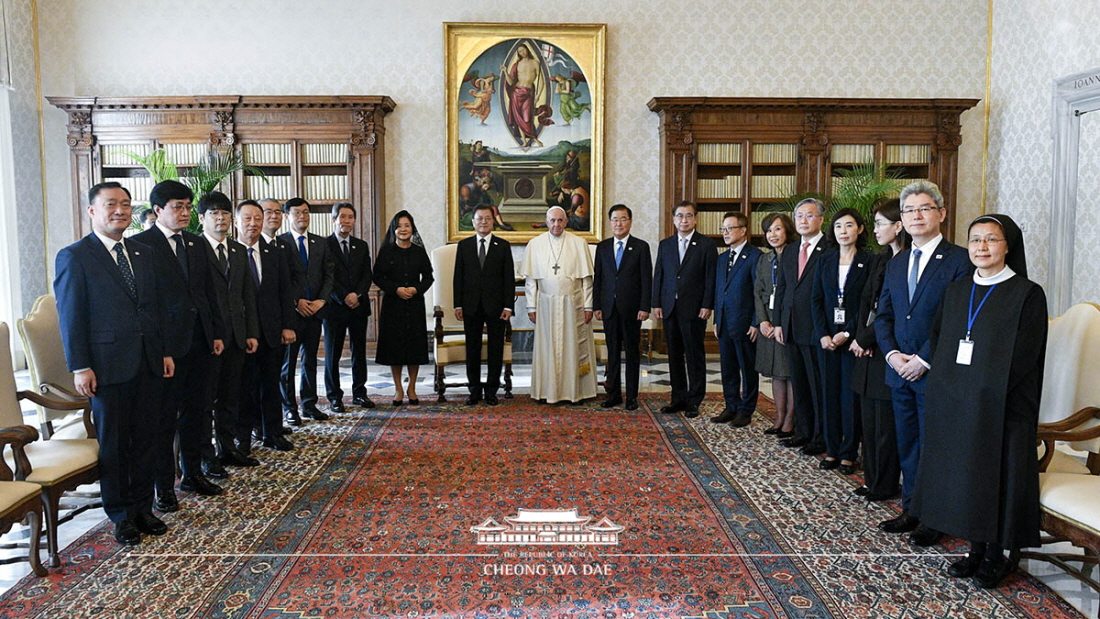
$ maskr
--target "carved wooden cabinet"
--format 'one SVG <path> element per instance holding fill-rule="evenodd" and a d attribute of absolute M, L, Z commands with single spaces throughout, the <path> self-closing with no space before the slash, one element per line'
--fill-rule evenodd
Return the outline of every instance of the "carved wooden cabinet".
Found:
<path fill-rule="evenodd" d="M 661 142 L 660 182 L 661 230 L 665 236 L 673 234 L 671 207 L 681 200 L 694 201 L 700 212 L 698 230 L 718 238 L 722 212 L 739 210 L 750 217 L 752 235 L 761 243 L 759 222 L 772 205 L 796 193 L 813 192 L 831 193 L 840 170 L 869 161 L 883 162 L 907 179 L 929 179 L 941 187 L 948 210 L 947 237 L 953 237 L 961 113 L 977 104 L 976 99 L 849 99 L 659 97 L 648 102 L 649 109 L 659 114 Z"/>

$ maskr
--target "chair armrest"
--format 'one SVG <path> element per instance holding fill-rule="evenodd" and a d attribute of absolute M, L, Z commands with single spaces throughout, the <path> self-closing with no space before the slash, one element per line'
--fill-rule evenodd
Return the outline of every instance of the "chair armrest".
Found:
<path fill-rule="evenodd" d="M 1069 431 L 1081 425 L 1087 421 L 1094 418 L 1100 418 L 1100 408 L 1094 407 L 1085 407 L 1065 419 L 1059 421 L 1039 424 L 1038 428 L 1041 433 L 1045 430 L 1056 431 Z M 1055 439 L 1059 441 L 1064 439 Z"/>
<path fill-rule="evenodd" d="M 1052 428 L 1053 424 L 1041 424 L 1038 429 L 1037 437 L 1045 443 L 1057 441 L 1064 442 L 1070 442 L 1085 441 L 1100 438 L 1100 425 L 1074 430 L 1063 431 Z"/>
<path fill-rule="evenodd" d="M 46 382 L 39 384 L 39 392 L 42 394 L 56 393 L 73 400 L 78 400 L 85 401 L 88 399 L 73 390 L 55 383 Z"/>
<path fill-rule="evenodd" d="M 8 466 L 4 458 L 0 457 L 0 480 L 7 481 L 18 480 L 23 482 L 33 469 L 24 450 L 25 445 L 39 439 L 38 430 L 32 426 L 24 425 L 11 427 L 0 429 L 0 450 L 7 445 L 11 445 L 16 466 L 14 474 Z"/>
<path fill-rule="evenodd" d="M 88 438 L 97 438 L 97 436 L 91 415 L 90 400 L 85 398 L 81 401 L 70 401 L 53 398 L 29 391 L 24 390 L 17 393 L 18 400 L 26 399 L 36 404 L 50 409 L 59 410 L 83 410 L 82 419 Z"/>

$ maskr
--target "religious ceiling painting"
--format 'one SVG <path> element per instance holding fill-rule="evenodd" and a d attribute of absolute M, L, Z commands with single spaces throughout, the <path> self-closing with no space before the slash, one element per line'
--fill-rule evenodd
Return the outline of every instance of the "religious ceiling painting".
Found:
<path fill-rule="evenodd" d="M 472 214 L 480 206 L 492 207 L 494 234 L 522 244 L 545 231 L 545 211 L 559 205 L 567 212 L 567 228 L 593 242 L 602 238 L 603 206 L 603 92 L 606 25 L 444 23 L 448 143 L 448 239 L 454 242 L 473 233 Z"/>

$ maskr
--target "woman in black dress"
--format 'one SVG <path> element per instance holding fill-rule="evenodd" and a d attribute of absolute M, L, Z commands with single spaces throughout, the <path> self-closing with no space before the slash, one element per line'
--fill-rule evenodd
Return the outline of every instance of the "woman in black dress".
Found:
<path fill-rule="evenodd" d="M 1046 347 L 1047 327 L 1046 299 L 1042 287 L 1028 280 L 1021 231 L 1010 217 L 998 214 L 978 217 L 969 227 L 969 257 L 977 269 L 972 279 L 957 280 L 948 286 L 930 340 L 933 346 L 926 395 L 923 447 L 910 512 L 926 526 L 969 541 L 972 547 L 966 557 L 950 565 L 947 571 L 951 577 L 971 577 L 981 588 L 994 588 L 1015 565 L 1019 548 L 1039 546 L 1039 487 L 1036 435 Z M 1010 550 L 1011 559 L 1005 559 L 1004 550 Z"/>
<path fill-rule="evenodd" d="M 390 366 L 395 386 L 394 406 L 400 405 L 406 396 L 411 405 L 420 404 L 415 390 L 419 366 L 428 363 L 429 358 L 424 294 L 434 282 L 430 260 L 421 242 L 412 215 L 403 210 L 394 216 L 376 260 L 373 281 L 383 292 L 378 328 L 376 363 Z M 409 378 L 408 388 L 404 391 L 402 381 L 402 366 L 407 366 Z"/>

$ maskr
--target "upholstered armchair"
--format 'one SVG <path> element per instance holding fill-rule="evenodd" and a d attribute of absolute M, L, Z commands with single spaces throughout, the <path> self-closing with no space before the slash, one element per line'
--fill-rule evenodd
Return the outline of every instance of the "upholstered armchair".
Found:
<path fill-rule="evenodd" d="M 0 533 L 7 533 L 15 523 L 25 522 L 29 528 L 29 550 L 27 559 L 34 574 L 39 577 L 46 576 L 48 571 L 41 564 L 39 554 L 43 508 L 41 489 L 39 485 L 23 481 L 15 481 L 13 472 L 4 460 L 0 459 Z M 0 446 L 6 453 L 10 452 L 15 461 L 27 461 L 25 446 L 38 438 L 38 433 L 32 426 L 18 425 L 13 427 L 0 429 Z M 0 563 L 7 564 L 24 560 L 20 557 L 0 560 Z M 15 545 L 4 545 L 3 548 L 11 548 Z"/>
<path fill-rule="evenodd" d="M 446 382 L 445 368 L 449 365 L 465 365 L 466 360 L 465 339 L 462 323 L 454 317 L 453 276 L 457 244 L 448 244 L 432 250 L 431 259 L 435 280 L 433 288 L 435 300 L 432 322 L 429 326 L 433 334 L 432 338 L 435 365 L 434 384 L 438 402 L 446 402 L 445 392 L 448 387 L 466 387 L 464 370 L 462 382 Z M 504 364 L 502 384 L 505 398 L 512 398 L 512 329 L 510 321 L 506 326 L 504 354 Z M 483 336 L 482 361 L 487 359 L 487 338 Z"/>
<path fill-rule="evenodd" d="M 60 334 L 56 300 L 53 295 L 44 295 L 39 297 L 26 317 L 17 320 L 17 326 L 26 355 L 34 391 L 51 399 L 81 405 L 78 409 L 68 408 L 56 409 L 37 404 L 39 426 L 44 438 L 95 438 L 89 414 L 83 416 L 72 414 L 74 410 L 89 410 L 88 400 L 75 392 L 72 373 L 68 371 Z"/>
<path fill-rule="evenodd" d="M 99 504 L 88 502 L 70 511 L 64 519 L 59 517 L 60 501 L 63 494 L 75 490 L 78 486 L 98 481 L 98 443 L 94 438 L 74 439 L 54 439 L 28 443 L 23 450 L 5 449 L 4 459 L 14 470 L 15 479 L 35 484 L 39 487 L 45 514 L 48 547 L 51 567 L 60 566 L 57 532 L 59 524 L 68 520 L 78 513 Z M 86 404 L 54 400 L 33 392 L 17 390 L 10 351 L 10 335 L 8 325 L 0 321 L 0 387 L 0 427 L 15 427 L 23 424 L 20 400 L 26 399 L 46 408 L 71 411 L 85 408 Z"/>

